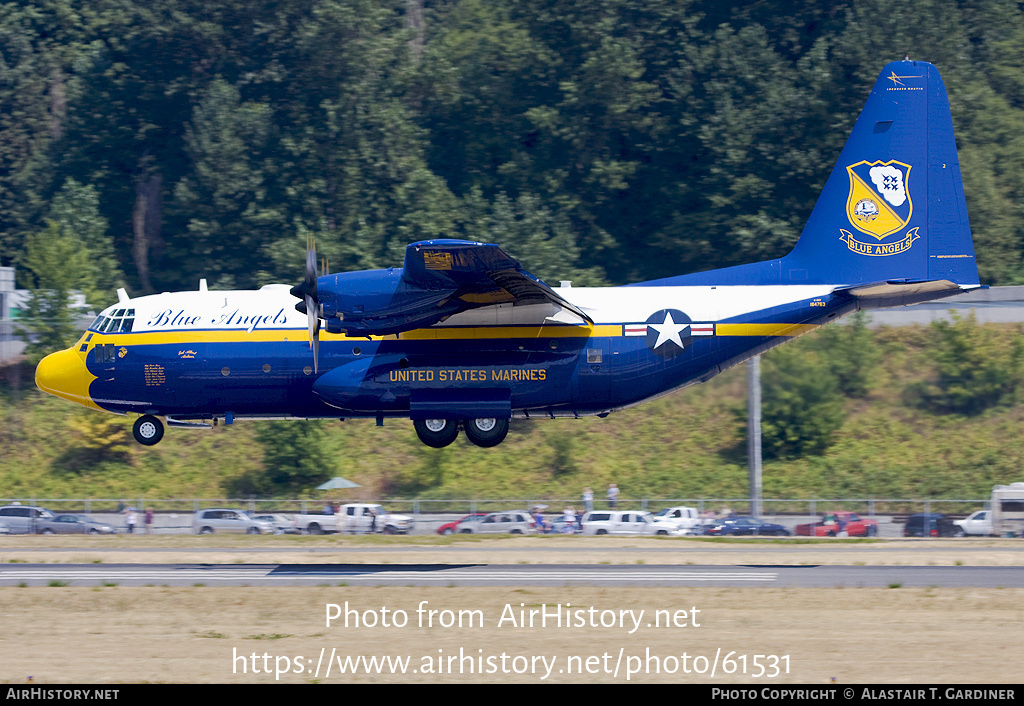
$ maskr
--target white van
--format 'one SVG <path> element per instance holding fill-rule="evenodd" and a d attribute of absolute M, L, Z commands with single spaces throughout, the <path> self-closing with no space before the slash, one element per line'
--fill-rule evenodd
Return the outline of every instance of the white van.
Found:
<path fill-rule="evenodd" d="M 248 534 L 271 534 L 275 531 L 273 525 L 269 522 L 254 519 L 243 511 L 234 509 L 215 508 L 202 510 L 194 513 L 192 526 L 195 534 L 231 533 Z"/>

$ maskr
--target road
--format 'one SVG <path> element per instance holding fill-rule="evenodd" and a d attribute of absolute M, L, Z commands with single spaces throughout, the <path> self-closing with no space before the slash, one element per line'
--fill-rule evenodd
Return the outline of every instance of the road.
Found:
<path fill-rule="evenodd" d="M 1024 588 L 1024 572 L 1019 567 L 997 566 L 830 566 L 754 565 L 738 566 L 702 565 L 673 566 L 441 564 L 17 564 L 0 566 L 0 586 L 24 585 L 29 586 L 65 585 L 86 586 L 110 585 L 139 586 L 151 585 L 264 586 L 313 585 L 334 584 L 388 586 L 702 586 L 706 587 L 745 586 L 804 587 L 951 587 Z"/>

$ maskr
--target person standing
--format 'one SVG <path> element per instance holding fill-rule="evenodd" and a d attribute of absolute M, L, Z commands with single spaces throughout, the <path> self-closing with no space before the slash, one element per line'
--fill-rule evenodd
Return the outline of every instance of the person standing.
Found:
<path fill-rule="evenodd" d="M 619 491 L 617 484 L 613 483 L 609 485 L 607 492 L 608 506 L 611 510 L 617 508 L 617 500 L 619 495 Z"/>
<path fill-rule="evenodd" d="M 545 520 L 541 510 L 539 507 L 534 509 L 533 520 L 538 533 L 549 533 L 549 528 Z"/>
<path fill-rule="evenodd" d="M 153 534 L 154 512 L 153 507 L 148 507 L 145 512 L 144 521 L 145 522 L 146 534 Z"/>
<path fill-rule="evenodd" d="M 126 517 L 127 533 L 130 534 L 134 533 L 134 528 L 137 523 L 137 513 L 134 507 L 129 507 L 126 511 Z"/>
<path fill-rule="evenodd" d="M 583 491 L 582 498 L 585 509 L 585 512 L 589 512 L 593 510 L 593 490 L 589 487 L 585 487 Z"/>

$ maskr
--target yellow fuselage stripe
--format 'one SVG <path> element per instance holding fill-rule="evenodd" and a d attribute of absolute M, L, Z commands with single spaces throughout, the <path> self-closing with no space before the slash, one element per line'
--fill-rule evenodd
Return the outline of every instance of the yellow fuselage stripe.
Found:
<path fill-rule="evenodd" d="M 320 332 L 321 341 L 347 341 L 351 342 L 393 340 L 423 341 L 430 340 L 449 340 L 547 338 L 583 338 L 622 337 L 624 327 L 619 324 L 585 326 L 510 326 L 419 329 L 388 336 L 350 336 Z M 187 331 L 183 330 L 101 334 L 95 332 L 89 343 L 90 348 L 100 342 L 141 345 L 207 343 L 307 341 L 308 334 L 305 329 L 258 329 L 251 332 L 242 330 L 224 331 L 207 330 Z M 773 323 L 745 324 L 720 323 L 714 328 L 717 336 L 746 336 L 751 337 L 798 336 L 817 328 L 817 324 Z"/>
<path fill-rule="evenodd" d="M 784 336 L 792 337 L 805 334 L 819 327 L 817 324 L 770 323 L 762 323 L 758 324 L 717 324 L 715 332 L 720 336 L 740 336 L 761 337 Z"/>

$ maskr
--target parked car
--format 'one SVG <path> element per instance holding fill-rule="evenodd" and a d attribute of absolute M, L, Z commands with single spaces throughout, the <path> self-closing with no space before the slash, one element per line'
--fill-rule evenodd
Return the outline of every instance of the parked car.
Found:
<path fill-rule="evenodd" d="M 768 522 L 752 516 L 730 516 L 726 518 L 715 520 L 705 527 L 705 535 L 715 536 L 789 536 L 791 533 L 784 525 Z"/>
<path fill-rule="evenodd" d="M 300 530 L 295 525 L 294 520 L 280 514 L 261 514 L 252 516 L 255 520 L 268 522 L 272 525 L 274 534 L 300 534 Z"/>
<path fill-rule="evenodd" d="M 60 514 L 50 518 L 40 518 L 36 524 L 36 532 L 40 534 L 114 534 L 118 531 L 110 524 L 98 521 L 84 514 Z"/>
<path fill-rule="evenodd" d="M 270 534 L 275 531 L 272 523 L 261 520 L 256 520 L 243 511 L 234 509 L 216 508 L 201 510 L 194 514 L 192 526 L 195 534 L 227 533 Z"/>
<path fill-rule="evenodd" d="M 585 514 L 582 521 L 582 533 L 586 535 L 607 535 L 630 536 L 646 535 L 669 536 L 681 536 L 689 533 L 689 530 L 678 527 L 675 523 L 656 519 L 649 512 L 602 510 L 600 511 L 591 511 Z"/>
<path fill-rule="evenodd" d="M 10 534 L 27 534 L 34 533 L 39 520 L 52 518 L 56 513 L 42 507 L 14 504 L 0 507 L 0 521 L 7 525 Z"/>
<path fill-rule="evenodd" d="M 863 518 L 856 513 L 847 511 L 826 512 L 818 522 L 797 525 L 794 533 L 799 536 L 837 536 L 841 531 L 845 531 L 847 535 L 853 537 L 858 536 L 873 537 L 878 535 L 878 526 L 875 520 L 868 518 Z"/>
<path fill-rule="evenodd" d="M 442 535 L 449 535 L 456 532 L 456 528 L 459 523 L 469 521 L 478 518 L 484 518 L 488 513 L 472 513 L 457 520 L 441 525 L 435 532 Z"/>
<path fill-rule="evenodd" d="M 909 516 L 906 521 L 903 532 L 903 537 L 948 537 L 957 536 L 959 529 L 952 519 L 942 513 L 920 513 Z"/>
<path fill-rule="evenodd" d="M 993 528 L 990 513 L 986 510 L 980 510 L 975 512 L 965 519 L 954 520 L 954 524 L 958 526 L 959 530 L 956 534 L 958 536 L 987 536 L 993 534 Z"/>
<path fill-rule="evenodd" d="M 456 527 L 456 532 L 462 534 L 506 533 L 511 534 L 533 534 L 537 531 L 533 520 L 528 511 L 507 511 L 490 513 L 484 516 L 460 522 Z"/>

